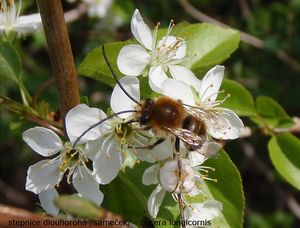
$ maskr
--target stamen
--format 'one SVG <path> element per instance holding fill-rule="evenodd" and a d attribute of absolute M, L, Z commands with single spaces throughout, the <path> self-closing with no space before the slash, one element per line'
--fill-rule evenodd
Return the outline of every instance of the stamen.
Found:
<path fill-rule="evenodd" d="M 200 166 L 201 168 L 208 169 L 214 171 L 215 171 L 215 168 L 206 166 Z"/>
<path fill-rule="evenodd" d="M 226 99 L 230 97 L 230 94 L 228 94 L 221 100 L 215 101 L 210 103 L 210 106 L 213 107 L 217 106 L 223 103 L 223 101 L 224 103 Z"/>
<path fill-rule="evenodd" d="M 152 35 L 153 38 L 152 49 L 153 51 L 155 49 L 157 36 L 159 25 L 160 27 L 160 22 L 158 22 L 154 29 L 153 33 L 153 37 Z"/>
<path fill-rule="evenodd" d="M 202 177 L 203 179 L 212 181 L 216 183 L 218 182 L 217 179 L 210 178 L 204 175 Z"/>
<path fill-rule="evenodd" d="M 19 4 L 18 8 L 19 6 L 17 14 L 16 15 L 16 19 L 19 17 L 22 5 L 22 0 L 19 0 Z M 14 4 L 13 2 L 12 4 Z"/>

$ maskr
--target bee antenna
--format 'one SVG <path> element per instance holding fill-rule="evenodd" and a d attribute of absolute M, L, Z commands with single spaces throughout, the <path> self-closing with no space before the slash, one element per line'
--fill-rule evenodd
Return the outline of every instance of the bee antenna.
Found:
<path fill-rule="evenodd" d="M 118 115 L 126 113 L 130 113 L 137 112 L 136 110 L 126 110 L 118 112 L 106 117 L 107 118 L 105 118 L 94 124 L 88 128 L 77 138 L 73 144 L 72 149 L 75 149 L 75 147 L 83 136 L 91 130 L 96 127 L 108 120 Z"/>
<path fill-rule="evenodd" d="M 128 93 L 118 79 L 114 71 L 113 70 L 111 65 L 106 55 L 105 49 L 103 44 L 102 46 L 102 52 L 107 65 L 109 68 L 114 78 L 114 79 L 119 86 L 122 90 L 127 96 L 129 98 L 134 102 L 137 104 L 141 104 L 139 102 Z"/>

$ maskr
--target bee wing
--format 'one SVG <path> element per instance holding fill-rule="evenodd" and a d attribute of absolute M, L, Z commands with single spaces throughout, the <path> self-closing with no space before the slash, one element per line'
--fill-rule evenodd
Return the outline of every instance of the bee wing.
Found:
<path fill-rule="evenodd" d="M 215 112 L 213 111 L 205 110 L 198 107 L 190 106 L 185 106 L 185 110 L 196 118 L 197 118 L 203 121 L 209 124 L 207 124 L 209 128 L 213 128 L 214 131 L 224 131 L 228 126 L 228 124 L 225 118 L 216 111 Z"/>
<path fill-rule="evenodd" d="M 205 136 L 201 136 L 194 133 L 188 130 L 179 128 L 175 129 L 165 127 L 166 130 L 177 137 L 185 143 L 194 148 L 198 148 L 202 146 L 206 140 L 206 138 Z"/>

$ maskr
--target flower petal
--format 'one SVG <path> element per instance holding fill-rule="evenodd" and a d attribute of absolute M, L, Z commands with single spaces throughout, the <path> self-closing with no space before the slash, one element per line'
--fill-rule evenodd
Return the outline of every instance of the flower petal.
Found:
<path fill-rule="evenodd" d="M 93 141 L 88 141 L 85 146 L 84 150 L 85 154 L 90 160 L 94 161 L 96 155 L 98 151 L 100 146 L 102 145 L 102 141 L 100 140 L 91 140 Z"/>
<path fill-rule="evenodd" d="M 104 195 L 103 194 L 99 189 L 99 185 L 96 181 L 94 177 L 88 172 L 87 168 L 83 167 L 78 167 L 75 171 L 73 175 L 73 182 L 72 182 L 74 187 L 78 192 L 81 197 L 86 198 L 92 201 L 98 206 L 102 203 Z"/>
<path fill-rule="evenodd" d="M 36 194 L 38 194 L 43 191 L 53 188 L 60 181 L 59 178 L 59 166 L 60 162 L 58 158 L 57 160 L 50 162 L 52 160 L 43 160 L 29 167 L 28 172 L 27 170 L 26 189 L 27 191 L 31 191 Z"/>
<path fill-rule="evenodd" d="M 66 130 L 68 135 L 71 142 L 73 142 L 86 130 L 93 125 L 97 123 L 106 117 L 106 115 L 101 109 L 95 108 L 91 108 L 84 104 L 79 104 L 71 109 L 67 114 L 65 122 L 66 122 Z M 79 143 L 84 143 L 90 140 L 94 140 L 100 137 L 108 131 L 110 128 L 105 122 L 90 130 L 80 139 Z"/>
<path fill-rule="evenodd" d="M 154 218 L 156 218 L 157 214 L 158 214 L 159 210 L 160 207 L 164 198 L 166 191 L 161 185 L 157 185 L 157 186 L 151 194 L 148 200 L 147 206 L 148 208 L 149 214 Z"/>
<path fill-rule="evenodd" d="M 196 90 L 197 91 L 200 89 L 201 81 L 194 75 L 192 71 L 185 67 L 180 66 L 176 65 L 169 66 L 169 68 L 172 77 L 175 79 L 183 82 L 190 86 L 193 86 Z"/>
<path fill-rule="evenodd" d="M 61 140 L 57 134 L 50 130 L 46 128 L 42 127 L 35 127 L 27 130 L 21 135 L 23 139 L 33 150 L 41 155 L 46 157 L 51 156 L 59 151 L 63 148 L 63 145 Z"/>
<path fill-rule="evenodd" d="M 161 66 L 153 66 L 150 68 L 149 75 L 149 84 L 152 90 L 158 93 L 162 93 L 162 85 L 165 80 L 169 78 L 168 77 Z"/>
<path fill-rule="evenodd" d="M 120 151 L 118 151 L 116 142 L 114 140 L 116 139 L 110 139 L 103 142 L 96 155 L 93 164 L 93 168 L 94 172 L 93 173 L 95 176 L 98 183 L 103 184 L 107 184 L 117 177 L 119 171 L 124 161 L 124 157 Z"/>
<path fill-rule="evenodd" d="M 134 106 L 137 104 L 129 98 L 119 86 L 117 83 L 111 95 L 110 104 L 111 107 L 114 113 L 127 110 L 134 110 Z M 129 95 L 133 97 L 136 101 L 139 101 L 140 99 L 139 80 L 134 77 L 126 76 L 120 79 L 120 83 Z M 119 117 L 124 118 L 125 118 L 133 113 L 123 113 L 125 114 L 120 114 Z"/>
<path fill-rule="evenodd" d="M 143 174 L 142 178 L 142 182 L 145 186 L 146 185 L 158 184 L 159 182 L 158 178 L 159 166 L 160 168 L 159 164 L 155 164 L 151 166 L 146 169 Z"/>
<path fill-rule="evenodd" d="M 42 24 L 41 17 L 39 13 L 35 13 L 37 14 L 34 14 L 23 16 L 18 17 L 18 18 L 14 27 L 15 31 L 20 34 L 25 34 L 32 33 L 39 29 L 40 28 Z"/>
<path fill-rule="evenodd" d="M 199 92 L 199 95 L 201 102 L 206 103 L 211 102 L 216 100 L 223 78 L 224 72 L 225 67 L 217 65 L 208 71 L 202 80 Z"/>
<path fill-rule="evenodd" d="M 186 56 L 186 45 L 185 41 L 181 38 L 176 37 L 172 36 L 164 36 L 158 41 L 157 46 L 159 48 L 162 50 L 163 48 L 167 49 L 171 50 L 170 49 L 174 50 L 173 57 L 172 55 L 171 59 L 180 59 Z"/>
<path fill-rule="evenodd" d="M 184 82 L 178 81 L 174 79 L 166 79 L 163 84 L 162 86 L 164 95 L 172 98 L 176 100 L 180 100 L 185 104 L 192 105 L 196 104 L 195 103 L 192 91 L 190 87 L 186 84 Z"/>
<path fill-rule="evenodd" d="M 140 14 L 138 9 L 137 8 L 134 12 L 134 13 L 131 20 L 131 30 L 134 36 L 138 42 L 146 48 L 150 50 L 152 50 L 153 40 L 152 34 L 150 28 L 144 23 L 143 19 Z"/>
<path fill-rule="evenodd" d="M 166 139 L 161 143 L 157 145 L 153 148 L 151 150 L 147 149 L 136 149 L 136 155 L 138 159 L 142 161 L 146 161 L 150 163 L 153 163 L 157 161 L 161 161 L 172 157 L 172 150 L 169 149 L 173 147 L 172 146 L 171 137 L 169 137 Z M 158 141 L 159 139 L 152 134 L 147 134 L 147 132 L 145 132 L 144 136 L 148 136 L 146 137 L 136 135 L 133 140 L 137 140 L 133 143 L 133 146 L 140 147 L 152 145 Z"/>
<path fill-rule="evenodd" d="M 242 120 L 232 111 L 228 109 L 223 108 L 219 108 L 219 110 L 221 110 L 220 116 L 222 116 L 226 121 L 226 126 L 222 128 L 224 129 L 219 129 L 217 130 L 210 126 L 206 126 L 208 127 L 208 131 L 211 136 L 218 139 L 225 139 L 223 140 L 230 139 L 235 139 L 239 137 L 240 130 L 244 127 Z"/>
<path fill-rule="evenodd" d="M 39 201 L 40 199 L 41 206 L 45 211 L 46 213 L 51 215 L 53 216 L 57 216 L 59 212 L 59 210 L 54 204 L 53 200 L 59 196 L 55 188 L 51 188 L 51 189 L 46 190 L 39 193 L 38 195 Z"/>
<path fill-rule="evenodd" d="M 191 207 L 192 212 L 188 214 L 192 215 L 187 219 L 193 221 L 197 221 L 212 220 L 212 219 L 221 215 L 222 207 L 222 203 L 218 202 L 220 201 L 212 200 L 208 200 L 202 203 L 195 203 L 191 205 L 192 209 Z"/>
<path fill-rule="evenodd" d="M 130 44 L 132 45 L 127 45 L 125 46 L 121 49 L 117 59 L 117 65 L 121 73 L 122 73 L 129 76 L 137 76 L 141 75 L 144 70 L 149 63 L 151 58 L 148 52 L 140 45 L 134 44 Z"/>
<path fill-rule="evenodd" d="M 202 164 L 204 161 L 213 156 L 221 149 L 221 145 L 215 142 L 211 141 L 209 142 L 205 142 L 201 148 L 199 150 L 195 151 L 190 151 L 189 153 L 189 157 L 191 164 L 192 167 L 194 167 Z"/>

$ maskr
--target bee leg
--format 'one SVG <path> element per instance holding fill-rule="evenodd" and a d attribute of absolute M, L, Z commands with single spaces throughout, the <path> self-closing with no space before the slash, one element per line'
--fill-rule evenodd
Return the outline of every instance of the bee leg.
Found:
<path fill-rule="evenodd" d="M 152 129 L 152 127 L 150 126 L 146 126 L 139 129 L 142 130 L 147 131 Z"/>
<path fill-rule="evenodd" d="M 142 149 L 146 149 L 150 150 L 154 148 L 156 146 L 162 143 L 167 139 L 165 138 L 161 138 L 157 140 L 157 141 L 150 145 L 144 146 L 135 147 L 133 146 L 129 146 L 129 148 Z"/>
<path fill-rule="evenodd" d="M 123 124 L 130 124 L 135 122 L 139 122 L 140 121 L 136 119 L 132 119 L 128 121 Z"/>

